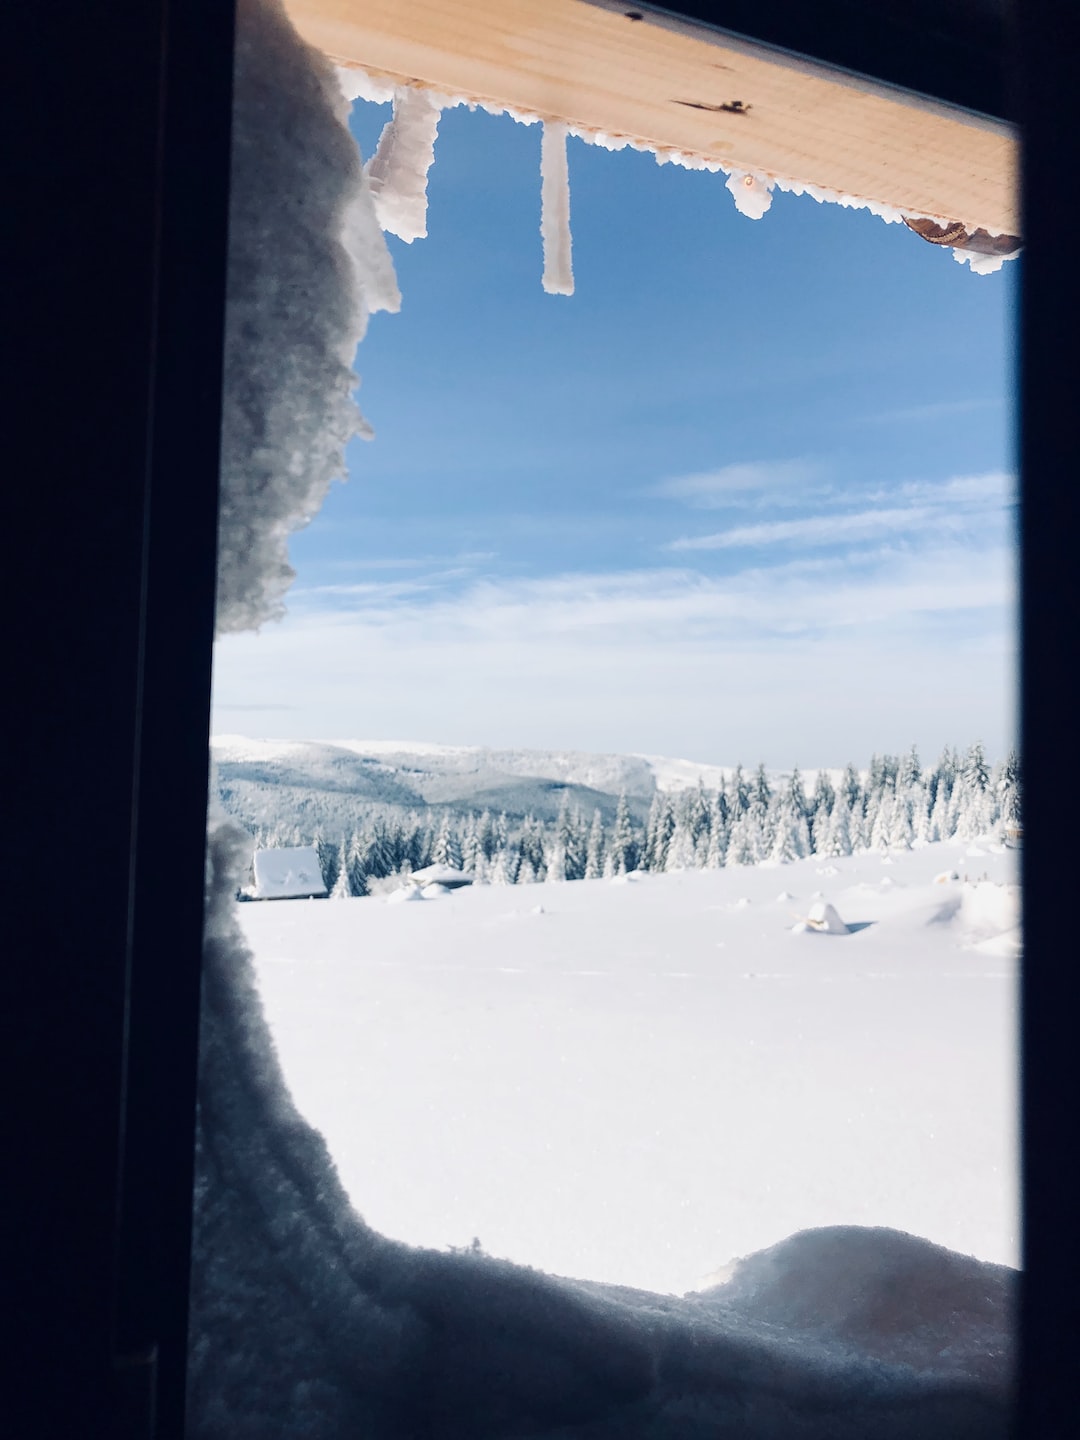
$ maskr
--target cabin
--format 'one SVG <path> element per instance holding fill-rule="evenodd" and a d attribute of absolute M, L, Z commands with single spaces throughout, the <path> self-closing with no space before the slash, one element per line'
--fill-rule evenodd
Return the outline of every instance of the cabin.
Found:
<path fill-rule="evenodd" d="M 449 890 L 465 887 L 473 883 L 472 875 L 450 866 L 438 864 L 433 864 L 421 870 L 413 872 L 410 878 L 413 883 L 422 887 L 435 884 Z"/>
<path fill-rule="evenodd" d="M 291 847 L 256 850 L 254 857 L 254 890 L 249 898 L 261 900 L 326 898 L 327 891 L 316 849 L 312 847 Z"/>

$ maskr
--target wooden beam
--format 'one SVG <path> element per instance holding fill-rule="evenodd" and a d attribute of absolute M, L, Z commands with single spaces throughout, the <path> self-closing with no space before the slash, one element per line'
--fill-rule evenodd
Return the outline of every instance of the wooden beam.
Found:
<path fill-rule="evenodd" d="M 284 0 L 299 33 L 337 62 L 460 97 L 563 121 L 582 129 L 622 137 L 662 152 L 674 152 L 811 186 L 992 234 L 1020 235 L 1016 177 L 1018 141 L 1010 127 L 726 36 L 666 23 L 650 14 L 570 0 L 334 0 Z"/>

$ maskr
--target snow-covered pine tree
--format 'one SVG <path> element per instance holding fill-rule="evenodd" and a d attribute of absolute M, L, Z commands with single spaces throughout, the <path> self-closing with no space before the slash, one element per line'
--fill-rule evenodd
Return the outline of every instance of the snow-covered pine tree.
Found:
<path fill-rule="evenodd" d="M 637 849 L 625 790 L 619 796 L 613 829 L 609 844 L 609 852 L 612 857 L 615 874 L 623 874 L 635 870 L 638 862 Z"/>
<path fill-rule="evenodd" d="M 808 811 L 808 803 L 801 774 L 797 765 L 793 769 L 786 788 L 786 801 L 796 814 L 805 817 Z"/>
<path fill-rule="evenodd" d="M 911 804 L 907 795 L 899 790 L 892 798 L 888 824 L 887 849 L 911 850 L 915 837 L 911 814 Z"/>
<path fill-rule="evenodd" d="M 847 800 L 849 812 L 854 813 L 856 809 L 862 810 L 863 796 L 863 789 L 858 772 L 850 762 L 845 767 L 841 784 L 841 791 Z"/>
<path fill-rule="evenodd" d="M 444 811 L 439 826 L 432 849 L 432 863 L 460 870 L 463 860 L 460 841 L 448 810 Z"/>
<path fill-rule="evenodd" d="M 361 897 L 370 893 L 368 878 L 370 873 L 367 867 L 368 858 L 371 850 L 370 838 L 361 831 L 355 831 L 350 838 L 347 854 L 348 873 L 351 892 L 354 897 Z"/>
<path fill-rule="evenodd" d="M 490 864 L 488 883 L 492 885 L 507 886 L 515 883 L 517 870 L 516 855 L 503 846 L 496 850 Z"/>
<path fill-rule="evenodd" d="M 565 882 L 567 878 L 566 851 L 557 833 L 551 840 L 546 855 L 546 866 L 543 877 L 550 882 Z"/>
<path fill-rule="evenodd" d="M 672 872 L 693 869 L 696 863 L 696 847 L 690 819 L 685 807 L 680 806 L 671 837 L 666 849 L 664 864 L 665 871 Z"/>
<path fill-rule="evenodd" d="M 947 832 L 948 825 L 949 797 L 946 785 L 936 777 L 937 781 L 936 787 L 937 791 L 935 800 L 929 809 L 929 816 L 927 828 L 927 840 L 932 843 L 950 838 Z"/>
<path fill-rule="evenodd" d="M 486 808 L 479 817 L 476 827 L 476 838 L 478 847 L 485 860 L 490 861 L 495 853 L 496 843 L 495 830 L 490 813 Z"/>
<path fill-rule="evenodd" d="M 587 841 L 584 879 L 599 879 L 603 872 L 604 856 L 604 829 L 600 809 L 595 809 Z"/>
<path fill-rule="evenodd" d="M 916 745 L 913 744 L 901 762 L 898 777 L 898 785 L 903 789 L 909 790 L 922 781 L 922 768 Z"/>
<path fill-rule="evenodd" d="M 772 843 L 768 857 L 769 861 L 776 864 L 787 864 L 801 858 L 798 831 L 799 824 L 805 825 L 805 819 L 797 813 L 789 797 L 785 796 L 776 807 Z"/>
<path fill-rule="evenodd" d="M 885 852 L 889 849 L 889 841 L 895 809 L 895 796 L 884 788 L 873 800 L 873 818 L 867 817 L 868 838 L 870 850 Z"/>
<path fill-rule="evenodd" d="M 980 741 L 976 741 L 969 748 L 964 757 L 961 769 L 962 778 L 972 791 L 984 792 L 990 787 L 990 767 L 987 761 L 984 748 Z"/>
<path fill-rule="evenodd" d="M 756 825 L 751 812 L 748 810 L 736 816 L 730 827 L 729 840 L 725 858 L 725 866 L 748 866 L 756 864 L 759 858 L 755 844 Z"/>
<path fill-rule="evenodd" d="M 846 793 L 842 790 L 837 796 L 825 827 L 822 844 L 817 853 L 833 858 L 849 855 L 853 852 L 851 822 L 852 814 Z"/>
<path fill-rule="evenodd" d="M 821 846 L 825 843 L 829 821 L 836 798 L 836 794 L 827 771 L 823 768 L 817 772 L 813 794 L 810 800 L 808 810 L 812 853 L 822 853 Z"/>
<path fill-rule="evenodd" d="M 651 872 L 662 872 L 666 866 L 668 849 L 675 829 L 675 822 L 670 794 L 657 791 L 653 798 L 646 829 L 643 859 L 643 867 Z"/>
<path fill-rule="evenodd" d="M 946 746 L 940 756 L 934 773 L 935 783 L 935 805 L 943 793 L 945 806 L 949 804 L 958 775 L 958 763 L 956 752 Z"/>
<path fill-rule="evenodd" d="M 750 805 L 762 816 L 767 813 L 773 793 L 763 761 L 757 768 L 750 788 Z"/>
<path fill-rule="evenodd" d="M 398 847 L 395 843 L 385 819 L 381 817 L 376 819 L 370 834 L 365 859 L 365 870 L 367 875 L 382 879 L 394 875 L 399 870 L 399 860 Z"/>
<path fill-rule="evenodd" d="M 684 819 L 693 841 L 696 853 L 703 838 L 707 838 L 709 823 L 709 800 L 700 776 L 697 786 L 683 793 L 682 804 Z"/>
<path fill-rule="evenodd" d="M 339 858 L 337 874 L 333 887 L 330 891 L 329 898 L 334 899 L 352 898 L 352 890 L 349 881 L 348 864 Z"/>
<path fill-rule="evenodd" d="M 585 866 L 585 851 L 584 838 L 580 833 L 579 816 L 571 810 L 569 794 L 564 792 L 558 815 L 555 823 L 554 844 L 561 852 L 562 879 L 575 880 L 583 877 Z"/>
<path fill-rule="evenodd" d="M 914 837 L 913 844 L 920 846 L 929 843 L 930 833 L 931 810 L 927 788 L 921 779 L 909 788 L 907 796 Z"/>
<path fill-rule="evenodd" d="M 475 876 L 478 865 L 483 858 L 477 830 L 476 817 L 471 815 L 465 821 L 461 831 L 460 843 L 462 862 L 462 869 L 467 873 Z"/>
<path fill-rule="evenodd" d="M 1019 759 L 1014 750 L 1011 750 L 1003 764 L 998 786 L 998 804 L 999 814 L 1002 825 L 1008 828 L 1018 827 L 1021 823 L 1021 791 Z"/>
<path fill-rule="evenodd" d="M 730 830 L 727 797 L 721 788 L 713 793 L 710 804 L 709 841 L 705 859 L 705 868 L 714 869 L 720 868 L 724 865 L 730 834 Z"/>
<path fill-rule="evenodd" d="M 746 812 L 750 804 L 750 785 L 745 776 L 740 763 L 729 778 L 726 788 L 729 816 L 729 823 L 733 823 L 738 816 Z"/>
<path fill-rule="evenodd" d="M 530 813 L 523 819 L 518 840 L 518 847 L 521 857 L 521 866 L 528 866 L 534 880 L 546 872 L 547 858 L 545 852 L 545 839 L 543 825 Z M 517 883 L 532 883 L 521 879 L 520 866 Z"/>
<path fill-rule="evenodd" d="M 328 892 L 332 889 L 336 881 L 339 862 L 339 848 L 338 844 L 327 839 L 320 828 L 315 830 L 311 842 L 316 851 L 323 880 Z"/>

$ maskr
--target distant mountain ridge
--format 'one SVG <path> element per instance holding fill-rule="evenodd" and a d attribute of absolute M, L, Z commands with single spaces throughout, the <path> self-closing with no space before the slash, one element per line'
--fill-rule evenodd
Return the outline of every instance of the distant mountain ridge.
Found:
<path fill-rule="evenodd" d="M 360 811 L 370 816 L 436 808 L 462 815 L 488 810 L 517 821 L 529 815 L 544 823 L 553 822 L 566 799 L 588 816 L 598 809 L 606 825 L 613 820 L 619 795 L 625 793 L 633 820 L 643 823 L 655 794 L 695 787 L 700 779 L 707 789 L 723 785 L 728 768 L 665 757 L 549 750 L 501 749 L 387 740 L 289 741 L 221 735 L 211 741 L 219 795 L 226 809 L 253 830 L 289 823 L 306 833 L 352 828 Z"/>
<path fill-rule="evenodd" d="M 625 793 L 633 818 L 643 820 L 657 792 L 673 793 L 702 784 L 709 790 L 721 787 L 734 768 L 663 756 L 458 746 L 388 740 L 288 741 L 221 735 L 211 740 L 218 785 L 225 807 L 250 826 L 272 824 L 284 819 L 309 827 L 334 828 L 354 819 L 357 807 L 398 811 L 436 807 L 462 813 L 488 810 L 517 818 L 530 814 L 543 821 L 554 820 L 565 798 L 588 814 L 599 808 L 606 823 L 613 818 L 619 795 Z M 816 772 L 807 772 L 812 785 Z"/>
<path fill-rule="evenodd" d="M 697 785 L 699 778 L 708 790 L 722 785 L 736 767 L 663 756 L 519 748 L 506 749 L 478 746 L 453 746 L 424 742 L 367 740 L 296 741 L 248 738 L 231 734 L 213 737 L 212 748 L 219 765 L 265 766 L 278 776 L 288 769 L 329 779 L 335 769 L 371 779 L 379 773 L 397 778 L 399 784 L 416 785 L 423 796 L 439 788 L 439 780 L 468 788 L 467 776 L 511 776 L 542 779 L 616 794 L 625 789 L 627 795 L 649 800 L 656 791 L 676 791 Z M 817 771 L 803 771 L 805 783 L 813 785 Z M 359 762 L 360 769 L 349 766 L 349 757 Z M 769 771 L 770 775 L 786 776 L 789 771 Z M 832 777 L 841 775 L 840 768 L 828 772 Z"/>

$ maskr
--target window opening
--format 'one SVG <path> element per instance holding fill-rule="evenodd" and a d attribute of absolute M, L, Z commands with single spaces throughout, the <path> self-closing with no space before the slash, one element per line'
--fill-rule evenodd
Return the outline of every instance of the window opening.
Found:
<path fill-rule="evenodd" d="M 203 1084 L 203 1231 L 240 1243 L 229 1186 L 244 1190 L 282 1254 L 306 1255 L 313 1403 L 332 1414 L 595 1418 L 623 1405 L 717 1423 L 727 1400 L 675 1399 L 644 1358 L 639 1304 L 708 1324 L 717 1340 L 715 1380 L 734 1340 L 761 1348 L 777 1323 L 804 1349 L 771 1403 L 800 1414 L 809 1375 L 852 1366 L 873 1406 L 923 1407 L 929 1429 L 1001 1398 L 1008 1386 L 1010 1271 L 1016 1265 L 1014 992 L 1018 952 L 1019 769 L 1012 754 L 1011 482 L 1006 362 L 1011 278 L 963 275 L 880 217 L 994 276 L 1017 243 L 982 226 L 904 213 L 844 215 L 783 193 L 810 187 L 733 168 L 725 177 L 658 170 L 641 154 L 606 156 L 559 120 L 540 134 L 351 68 L 352 128 L 370 158 L 344 204 L 335 177 L 359 163 L 330 123 L 336 103 L 271 6 L 246 6 L 239 71 L 262 77 L 233 211 L 261 235 L 233 273 L 217 664 L 217 798 L 247 825 L 260 853 L 246 878 L 242 840 L 221 813 L 213 824 L 206 1075 L 228 1087 L 225 1035 L 267 1086 L 248 1153 L 229 1153 L 245 1129 Z M 402 1400 L 394 1376 L 437 1363 L 432 1313 L 485 1328 L 514 1294 L 526 1330 L 536 1296 L 566 1307 L 567 1370 L 549 1387 L 520 1355 L 497 1399 L 479 1401 L 483 1361 L 462 1358 L 467 1380 Z M 228 1247 L 197 1260 L 194 1433 L 220 1401 Z M 288 257 L 267 325 L 259 262 L 266 197 L 284 173 L 326 203 L 298 245 L 303 226 L 283 210 L 277 242 Z M 350 486 L 329 491 L 357 425 L 350 410 L 352 344 L 379 309 L 389 316 L 359 351 L 377 444 L 348 450 Z M 253 985 L 299 1113 L 321 1131 L 349 1199 L 373 1231 L 343 1223 L 320 1139 L 294 1116 L 262 1050 Z M 266 96 L 289 93 L 292 123 L 263 155 Z M 230 947 L 241 930 L 254 968 L 229 992 Z M 893 736 L 951 734 L 936 762 Z M 350 1342 L 371 1329 L 384 1360 L 328 1336 L 337 1315 Z M 940 365 L 951 332 L 968 339 L 964 367 Z M 578 1278 L 568 1291 L 495 1260 Z M 640 1300 L 613 1312 L 617 1284 L 669 1298 Z M 900 1291 L 907 1300 L 885 1318 L 865 1295 Z M 476 1308 L 444 1298 L 478 1274 Z M 753 226 L 753 250 L 732 227 L 731 200 Z M 520 240 L 526 193 L 533 208 L 532 252 Z M 277 615 L 297 571 L 282 626 L 244 633 Z"/>

